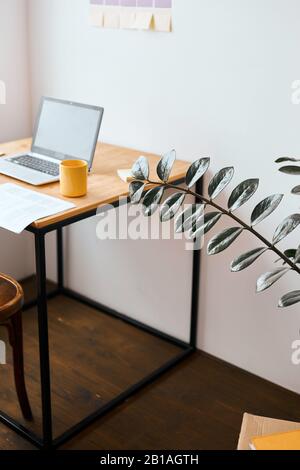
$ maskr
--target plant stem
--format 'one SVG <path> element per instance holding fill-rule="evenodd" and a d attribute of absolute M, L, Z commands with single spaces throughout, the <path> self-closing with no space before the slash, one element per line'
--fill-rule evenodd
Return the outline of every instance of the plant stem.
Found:
<path fill-rule="evenodd" d="M 294 263 L 289 258 L 258 232 L 242 220 L 236 216 L 230 211 L 225 209 L 211 200 L 191 190 L 171 184 L 167 183 L 156 182 L 148 181 L 147 183 L 151 185 L 159 186 L 163 186 L 168 189 L 173 189 L 184 192 L 194 197 L 204 203 L 213 207 L 219 211 L 224 215 L 229 217 L 240 225 L 246 230 L 251 233 L 263 243 L 280 258 L 295 271 L 300 275 L 300 268 Z"/>

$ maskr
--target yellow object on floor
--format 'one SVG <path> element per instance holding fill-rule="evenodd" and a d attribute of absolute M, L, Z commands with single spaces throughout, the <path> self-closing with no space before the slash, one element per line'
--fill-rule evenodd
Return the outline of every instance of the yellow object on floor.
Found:
<path fill-rule="evenodd" d="M 300 430 L 290 431 L 292 432 L 274 434 L 252 438 L 250 446 L 254 450 L 300 450 Z"/>
<path fill-rule="evenodd" d="M 243 420 L 238 446 L 238 450 L 250 450 L 250 444 L 252 440 L 255 436 L 264 436 L 274 434 L 282 433 L 286 433 L 291 431 L 300 430 L 300 423 L 269 418 L 258 416 L 252 415 L 245 412 Z"/>

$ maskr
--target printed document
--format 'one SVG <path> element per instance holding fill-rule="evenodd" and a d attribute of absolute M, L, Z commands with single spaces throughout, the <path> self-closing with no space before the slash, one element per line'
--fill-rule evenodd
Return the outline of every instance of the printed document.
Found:
<path fill-rule="evenodd" d="M 0 185 L 0 227 L 8 230 L 17 234 L 21 233 L 24 229 L 32 223 L 38 220 L 67 210 L 75 207 L 75 204 L 34 191 L 26 189 L 16 184 L 7 183 Z"/>

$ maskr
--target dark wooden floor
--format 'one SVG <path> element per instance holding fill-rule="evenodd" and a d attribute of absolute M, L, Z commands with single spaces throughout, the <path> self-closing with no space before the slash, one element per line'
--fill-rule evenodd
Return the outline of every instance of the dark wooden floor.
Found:
<path fill-rule="evenodd" d="M 191 450 L 214 449 L 235 449 L 244 412 L 291 420 L 300 421 L 300 396 L 284 390 L 263 380 L 198 353 L 190 358 L 153 385 L 142 392 L 65 446 L 66 449 L 102 450 L 165 449 Z M 54 430 L 57 435 L 127 387 L 166 361 L 176 353 L 177 348 L 154 337 L 65 297 L 59 297 L 49 302 L 49 312 L 54 418 Z M 40 432 L 41 422 L 37 328 L 36 313 L 34 309 L 24 313 L 24 331 L 27 386 L 35 418 L 34 423 L 30 426 L 35 432 Z M 23 423 L 17 403 L 12 378 L 11 354 L 8 350 L 8 365 L 0 367 L 0 408 Z M 30 445 L 0 424 L 0 450 L 31 449 Z M 0 329 L 0 339 L 5 337 L 5 331 Z"/>

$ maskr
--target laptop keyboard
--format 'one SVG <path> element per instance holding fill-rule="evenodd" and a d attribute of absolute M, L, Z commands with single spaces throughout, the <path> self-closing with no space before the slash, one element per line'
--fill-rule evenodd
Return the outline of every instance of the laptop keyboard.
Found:
<path fill-rule="evenodd" d="M 24 155 L 17 157 L 11 158 L 10 161 L 21 166 L 47 174 L 54 177 L 59 176 L 59 164 L 54 163 L 50 161 L 45 160 L 30 156 L 31 155 Z"/>

